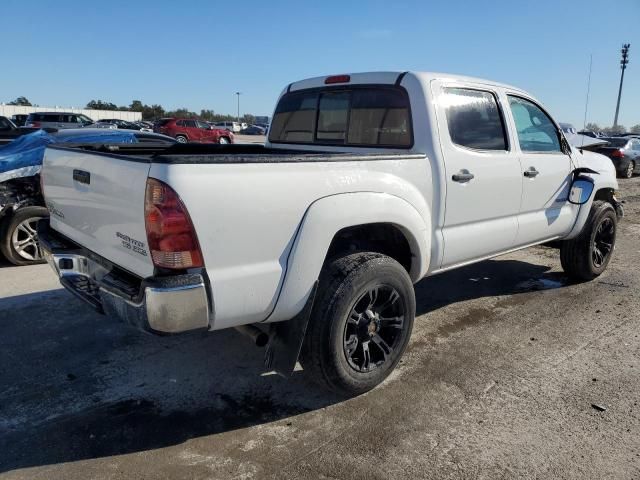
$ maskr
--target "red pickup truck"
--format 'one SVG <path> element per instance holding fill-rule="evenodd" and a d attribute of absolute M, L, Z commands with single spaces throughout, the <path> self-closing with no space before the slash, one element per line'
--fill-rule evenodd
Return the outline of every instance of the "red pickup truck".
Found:
<path fill-rule="evenodd" d="M 154 127 L 154 132 L 170 136 L 174 138 L 181 143 L 186 143 L 190 142 L 197 143 L 214 143 L 225 144 L 234 143 L 234 137 L 232 133 L 226 130 L 217 129 L 206 122 L 195 119 L 187 119 L 163 118 L 158 121 Z"/>

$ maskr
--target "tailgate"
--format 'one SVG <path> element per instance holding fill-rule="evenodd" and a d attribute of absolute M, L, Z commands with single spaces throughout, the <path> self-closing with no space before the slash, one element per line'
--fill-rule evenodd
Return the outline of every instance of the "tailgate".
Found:
<path fill-rule="evenodd" d="M 51 227 L 82 246 L 103 257 L 122 268 L 143 278 L 153 275 L 153 264 L 147 248 L 144 211 L 144 201 L 146 184 L 150 163 L 148 159 L 59 148 L 46 148 L 43 163 L 42 175 L 46 203 L 51 215 Z"/>

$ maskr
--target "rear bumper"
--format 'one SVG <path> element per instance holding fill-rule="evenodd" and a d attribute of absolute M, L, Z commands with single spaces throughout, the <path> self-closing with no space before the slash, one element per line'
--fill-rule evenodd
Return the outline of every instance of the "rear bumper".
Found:
<path fill-rule="evenodd" d="M 106 260 L 90 252 L 50 229 L 47 219 L 39 222 L 38 235 L 44 257 L 59 277 L 61 283 L 66 289 L 101 313 L 113 316 L 142 330 L 154 333 L 176 333 L 209 327 L 209 304 L 205 280 L 202 274 L 187 274 L 140 279 L 123 271 Z"/>

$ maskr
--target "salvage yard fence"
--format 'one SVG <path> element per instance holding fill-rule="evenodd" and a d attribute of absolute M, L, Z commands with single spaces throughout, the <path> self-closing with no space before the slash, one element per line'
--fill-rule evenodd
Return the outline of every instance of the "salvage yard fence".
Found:
<path fill-rule="evenodd" d="M 0 116 L 4 116 L 9 118 L 13 115 L 28 114 L 35 112 L 63 112 L 83 114 L 94 120 L 107 119 L 119 119 L 127 121 L 138 121 L 142 120 L 142 112 L 102 110 L 83 109 L 62 107 L 20 106 L 0 104 Z"/>

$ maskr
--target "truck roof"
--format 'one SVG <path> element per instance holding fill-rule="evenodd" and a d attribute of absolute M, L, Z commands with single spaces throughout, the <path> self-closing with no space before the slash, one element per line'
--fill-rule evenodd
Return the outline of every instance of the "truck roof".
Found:
<path fill-rule="evenodd" d="M 492 85 L 519 91 L 524 92 L 522 89 L 503 83 L 490 80 L 473 77 L 437 72 L 392 71 L 381 71 L 377 72 L 364 72 L 344 74 L 350 77 L 348 84 L 395 84 L 406 75 L 412 75 L 425 82 L 429 82 L 432 80 L 446 80 L 470 82 Z M 315 77 L 294 82 L 287 87 L 287 91 L 292 91 L 310 88 L 325 87 L 325 80 L 332 75 L 326 76 Z"/>

